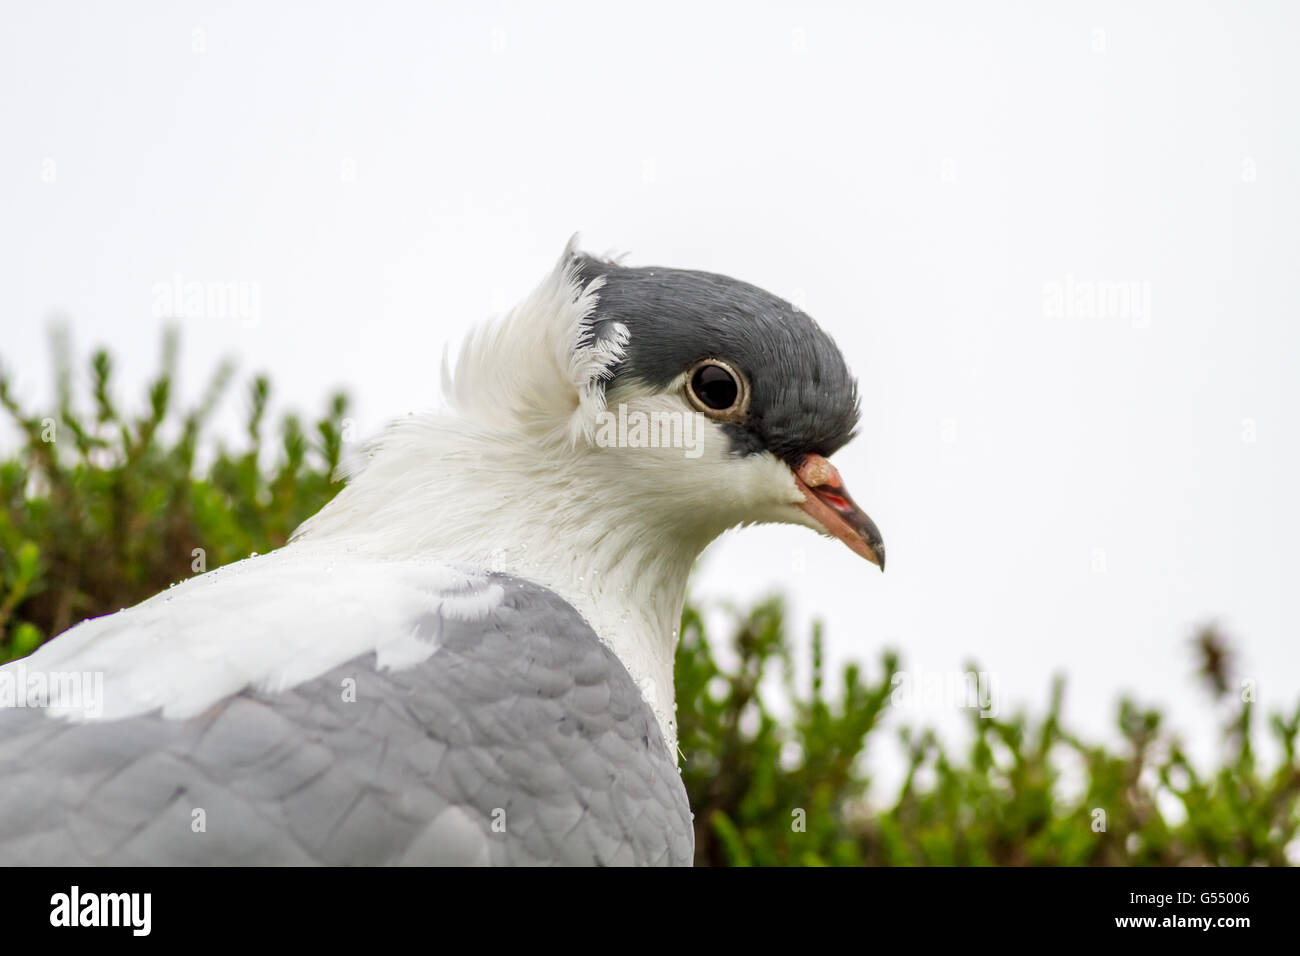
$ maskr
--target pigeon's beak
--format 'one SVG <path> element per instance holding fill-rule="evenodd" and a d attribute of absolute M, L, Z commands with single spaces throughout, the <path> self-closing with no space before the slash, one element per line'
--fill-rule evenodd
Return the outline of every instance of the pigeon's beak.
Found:
<path fill-rule="evenodd" d="M 810 453 L 795 473 L 796 480 L 806 499 L 799 507 L 818 522 L 831 535 L 843 541 L 849 548 L 877 566 L 883 571 L 885 567 L 885 548 L 879 531 L 872 520 L 860 510 L 849 495 L 836 468 L 824 457 Z"/>

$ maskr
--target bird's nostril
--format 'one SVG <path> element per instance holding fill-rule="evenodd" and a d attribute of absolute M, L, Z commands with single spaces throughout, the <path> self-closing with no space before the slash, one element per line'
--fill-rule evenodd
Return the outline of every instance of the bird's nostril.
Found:
<path fill-rule="evenodd" d="M 840 483 L 837 470 L 826 458 L 815 454 L 809 454 L 798 471 L 799 478 L 811 488 L 815 488 L 826 485 L 833 485 L 838 487 Z"/>

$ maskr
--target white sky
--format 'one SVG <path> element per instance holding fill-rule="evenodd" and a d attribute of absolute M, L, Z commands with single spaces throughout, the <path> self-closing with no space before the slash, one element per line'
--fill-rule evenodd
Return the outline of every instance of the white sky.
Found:
<path fill-rule="evenodd" d="M 833 663 L 898 646 L 912 671 L 954 671 L 972 658 L 994 674 L 1004 704 L 1044 701 L 1052 672 L 1070 675 L 1069 717 L 1092 734 L 1108 730 L 1119 691 L 1170 707 L 1202 755 L 1213 751 L 1215 718 L 1192 683 L 1188 641 L 1197 623 L 1217 618 L 1239 645 L 1242 676 L 1257 678 L 1265 710 L 1300 698 L 1300 654 L 1290 588 L 1300 566 L 1298 329 L 1294 273 L 1300 258 L 1298 13 L 1294 4 L 980 4 L 877 4 L 874 11 L 799 4 L 560 5 L 63 3 L 7 2 L 0 17 L 0 267 L 4 275 L 3 359 L 31 400 L 48 394 L 47 317 L 66 314 L 80 346 L 110 345 L 133 396 L 156 364 L 160 322 L 152 308 L 159 282 L 254 283 L 261 297 L 257 322 L 215 316 L 185 321 L 182 394 L 194 397 L 219 354 L 238 354 L 243 372 L 267 368 L 285 404 L 313 413 L 337 384 L 353 392 L 363 437 L 393 416 L 433 403 L 442 345 L 529 290 L 577 229 L 591 251 L 627 251 L 630 262 L 722 271 L 798 300 L 835 336 L 862 380 L 862 436 L 835 459 L 888 541 L 888 575 L 798 528 L 753 529 L 713 547 L 693 585 L 698 597 L 746 599 L 777 588 L 791 594 L 800 631 L 814 614 L 825 618 Z M 1151 298 L 1143 316 L 1053 314 L 1047 291 L 1067 283 L 1128 283 Z M 920 718 L 955 727 L 955 713 L 927 711 Z"/>

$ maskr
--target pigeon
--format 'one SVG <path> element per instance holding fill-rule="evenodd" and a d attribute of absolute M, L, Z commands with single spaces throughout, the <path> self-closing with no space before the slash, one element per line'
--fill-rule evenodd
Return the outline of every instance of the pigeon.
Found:
<path fill-rule="evenodd" d="M 879 530 L 851 498 L 829 457 L 852 438 L 860 413 L 856 384 L 836 344 L 802 310 L 750 284 L 707 272 L 624 264 L 578 251 L 575 238 L 540 285 L 515 309 L 475 328 L 441 369 L 443 405 L 398 421 L 354 457 L 344 489 L 277 550 L 199 574 L 129 609 L 83 622 L 0 671 L 0 865 L 691 865 L 694 825 L 677 758 L 673 662 L 688 575 L 698 554 L 723 531 L 751 523 L 791 522 L 837 538 L 883 571 L 886 554 Z"/>

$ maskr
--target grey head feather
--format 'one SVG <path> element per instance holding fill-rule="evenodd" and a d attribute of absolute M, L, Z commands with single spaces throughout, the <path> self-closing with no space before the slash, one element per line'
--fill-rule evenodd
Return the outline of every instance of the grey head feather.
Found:
<path fill-rule="evenodd" d="M 611 333 L 613 323 L 621 323 L 629 333 L 625 357 L 614 370 L 609 389 L 628 379 L 662 389 L 703 358 L 719 358 L 742 370 L 750 378 L 750 406 L 747 421 L 726 425 L 734 453 L 742 455 L 768 451 L 796 468 L 808 453 L 828 456 L 851 440 L 860 415 L 856 384 L 836 344 L 810 317 L 787 302 L 751 284 L 713 273 L 657 267 L 630 267 L 578 253 L 575 271 L 583 287 L 603 276 L 590 333 L 596 341 Z"/>

